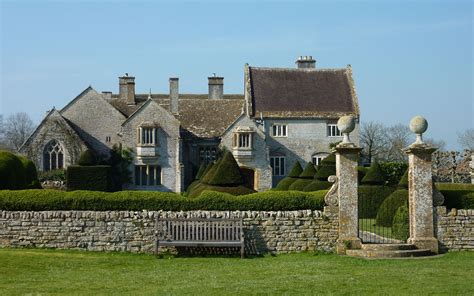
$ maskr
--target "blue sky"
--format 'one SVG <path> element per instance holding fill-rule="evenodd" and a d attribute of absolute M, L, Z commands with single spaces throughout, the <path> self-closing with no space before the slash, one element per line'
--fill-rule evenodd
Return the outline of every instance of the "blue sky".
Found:
<path fill-rule="evenodd" d="M 14 112 L 25 111 L 38 123 L 52 106 L 60 109 L 89 85 L 100 91 L 118 92 L 118 76 L 126 72 L 135 76 L 137 92 L 168 92 L 168 77 L 180 76 L 180 93 L 207 93 L 207 77 L 214 72 L 225 77 L 225 93 L 243 93 L 243 67 L 245 63 L 255 66 L 292 67 L 298 55 L 313 55 L 319 68 L 337 68 L 352 64 L 360 104 L 362 121 L 378 121 L 390 125 L 398 123 L 408 124 L 411 117 L 420 114 L 428 119 L 430 126 L 426 136 L 447 141 L 447 148 L 458 149 L 456 134 L 474 126 L 473 85 L 473 5 L 471 1 L 311 1 L 189 1 L 185 2 L 65 1 L 44 2 L 34 1 L 1 1 L 1 14 L 0 113 L 6 116 Z"/>

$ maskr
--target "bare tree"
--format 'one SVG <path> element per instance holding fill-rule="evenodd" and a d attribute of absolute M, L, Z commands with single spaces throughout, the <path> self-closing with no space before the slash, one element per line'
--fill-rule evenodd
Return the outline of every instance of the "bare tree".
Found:
<path fill-rule="evenodd" d="M 471 129 L 467 129 L 464 133 L 460 134 L 458 134 L 458 143 L 465 149 L 474 150 L 474 128 L 469 128 Z"/>
<path fill-rule="evenodd" d="M 445 151 L 446 143 L 444 140 L 436 140 L 431 138 L 430 138 L 423 139 L 424 142 L 438 149 L 438 151 Z"/>
<path fill-rule="evenodd" d="M 9 147 L 18 151 L 18 150 L 32 132 L 33 132 L 34 128 L 33 122 L 27 113 L 23 112 L 19 112 L 11 115 L 7 118 L 4 124 L 4 135 L 6 142 Z"/>
<path fill-rule="evenodd" d="M 387 128 L 383 124 L 376 122 L 370 121 L 362 125 L 360 133 L 360 143 L 363 149 L 363 154 L 365 155 L 368 162 L 371 163 L 373 158 L 379 159 L 383 159 L 389 146 L 389 143 L 387 135 Z"/>
<path fill-rule="evenodd" d="M 387 152 L 386 159 L 389 161 L 403 162 L 407 161 L 407 155 L 402 149 L 406 148 L 410 143 L 410 139 L 412 134 L 408 126 L 401 124 L 397 124 L 387 129 L 387 134 L 390 147 Z"/>

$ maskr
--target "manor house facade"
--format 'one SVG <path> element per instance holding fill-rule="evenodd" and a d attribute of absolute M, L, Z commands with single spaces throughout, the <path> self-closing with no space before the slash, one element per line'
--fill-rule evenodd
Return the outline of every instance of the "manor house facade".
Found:
<path fill-rule="evenodd" d="M 195 175 L 201 163 L 215 160 L 219 150 L 224 148 L 232 152 L 249 182 L 257 190 L 269 189 L 286 175 L 296 161 L 319 163 L 330 151 L 330 144 L 341 141 L 342 137 L 336 126 L 337 119 L 344 115 L 354 115 L 357 120 L 356 128 L 351 137 L 355 143 L 359 143 L 359 107 L 350 65 L 340 69 L 317 69 L 315 60 L 311 56 L 298 57 L 295 68 L 273 68 L 253 67 L 246 64 L 244 68 L 244 94 L 224 94 L 224 77 L 208 77 L 209 94 L 183 94 L 179 92 L 179 78 L 169 78 L 169 94 L 135 94 L 135 78 L 127 74 L 119 78 L 119 93 L 98 92 L 91 87 L 87 88 L 61 110 L 51 109 L 19 151 L 34 161 L 40 170 L 49 170 L 63 168 L 76 163 L 81 153 L 89 148 L 106 159 L 114 144 L 133 150 L 133 162 L 129 170 L 133 173 L 133 181 L 123 187 L 131 189 L 183 192 Z"/>

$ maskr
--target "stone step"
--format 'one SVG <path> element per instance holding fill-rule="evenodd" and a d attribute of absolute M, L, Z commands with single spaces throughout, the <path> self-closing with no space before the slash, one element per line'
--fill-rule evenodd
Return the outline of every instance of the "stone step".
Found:
<path fill-rule="evenodd" d="M 432 255 L 431 251 L 428 249 L 401 250 L 365 250 L 359 249 L 361 250 L 347 250 L 346 255 L 355 257 L 372 258 L 393 258 L 414 257 L 428 256 Z"/>
<path fill-rule="evenodd" d="M 377 251 L 386 250 L 413 250 L 417 247 L 411 244 L 362 244 L 361 250 L 373 250 Z"/>

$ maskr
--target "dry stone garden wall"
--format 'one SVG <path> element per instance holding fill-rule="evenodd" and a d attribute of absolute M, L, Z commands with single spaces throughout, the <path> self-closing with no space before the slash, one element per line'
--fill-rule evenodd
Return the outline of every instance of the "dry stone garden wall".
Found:
<path fill-rule="evenodd" d="M 246 254 L 258 254 L 268 252 L 284 253 L 289 252 L 321 250 L 330 251 L 334 250 L 338 234 L 338 217 L 336 213 L 308 210 L 298 211 L 266 212 L 258 211 L 201 211 L 179 212 L 143 211 L 139 212 L 129 211 L 112 211 L 108 212 L 88 211 L 43 211 L 39 212 L 25 211 L 0 211 L 0 247 L 38 247 L 68 249 L 77 249 L 99 251 L 122 251 L 152 253 L 155 247 L 154 238 L 156 217 L 233 218 L 243 218 L 246 244 Z"/>
<path fill-rule="evenodd" d="M 454 250 L 469 250 L 474 251 L 474 209 L 452 209 L 448 212 L 444 206 L 436 207 L 435 223 L 436 225 L 435 230 L 437 233 L 437 237 L 439 241 L 441 251 Z"/>

